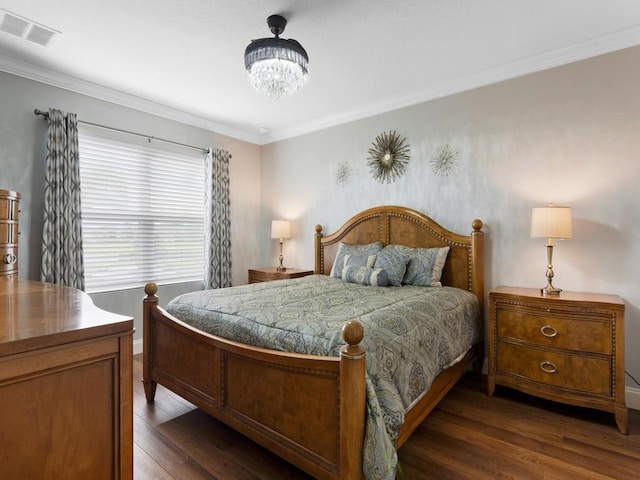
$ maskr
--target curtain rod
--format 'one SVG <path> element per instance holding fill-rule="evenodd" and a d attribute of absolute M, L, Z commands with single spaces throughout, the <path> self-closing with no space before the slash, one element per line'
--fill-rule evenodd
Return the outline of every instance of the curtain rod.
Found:
<path fill-rule="evenodd" d="M 108 130 L 116 131 L 122 133 L 133 135 L 146 138 L 150 141 L 155 140 L 176 145 L 193 149 L 200 150 L 206 153 L 210 149 L 195 146 L 161 138 L 130 131 L 113 127 L 107 126 L 85 121 L 79 120 L 78 119 L 78 123 L 91 126 Z M 48 120 L 49 114 L 48 112 L 35 109 L 34 112 L 35 115 L 42 116 Z M 231 158 L 231 154 L 229 157 Z"/>

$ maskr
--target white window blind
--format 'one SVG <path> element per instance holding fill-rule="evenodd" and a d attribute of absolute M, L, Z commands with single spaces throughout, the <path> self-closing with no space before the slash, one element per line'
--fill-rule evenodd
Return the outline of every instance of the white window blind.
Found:
<path fill-rule="evenodd" d="M 105 291 L 139 287 L 150 281 L 162 284 L 202 280 L 204 275 L 204 165 L 202 152 L 159 142 L 149 143 L 125 134 L 94 132 L 95 128 L 82 127 L 79 132 L 79 142 L 85 283 L 87 292 Z"/>

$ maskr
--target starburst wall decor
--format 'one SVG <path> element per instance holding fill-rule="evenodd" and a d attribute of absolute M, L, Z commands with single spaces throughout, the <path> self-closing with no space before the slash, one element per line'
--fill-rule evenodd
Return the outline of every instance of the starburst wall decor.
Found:
<path fill-rule="evenodd" d="M 335 180 L 337 185 L 342 186 L 346 185 L 346 184 L 350 183 L 351 179 L 352 170 L 346 161 L 338 163 L 335 173 Z"/>
<path fill-rule="evenodd" d="M 391 183 L 404 174 L 408 162 L 410 158 L 409 154 L 410 148 L 406 143 L 406 139 L 401 137 L 394 131 L 384 132 L 376 137 L 368 151 L 368 164 L 374 179 L 384 183 Z"/>
<path fill-rule="evenodd" d="M 436 175 L 448 176 L 450 174 L 455 170 L 457 162 L 459 158 L 459 152 L 446 143 L 436 148 L 433 154 L 431 162 L 432 168 Z"/>

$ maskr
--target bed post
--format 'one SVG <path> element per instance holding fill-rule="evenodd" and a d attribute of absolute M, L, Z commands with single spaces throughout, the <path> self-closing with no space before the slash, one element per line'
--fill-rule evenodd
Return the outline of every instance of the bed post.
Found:
<path fill-rule="evenodd" d="M 471 234 L 471 258 L 472 268 L 471 289 L 478 299 L 480 303 L 481 316 L 482 314 L 484 317 L 484 274 L 483 267 L 484 247 L 483 243 L 484 237 L 484 233 L 482 232 L 483 222 L 479 219 L 474 219 L 472 223 L 473 232 Z"/>
<path fill-rule="evenodd" d="M 479 314 L 482 321 L 483 332 L 485 329 L 485 324 L 484 320 L 485 316 L 484 303 L 484 233 L 482 232 L 483 222 L 479 219 L 474 219 L 472 223 L 473 232 L 471 234 L 472 260 L 472 291 L 478 299 L 479 303 Z M 484 341 L 481 341 L 476 344 L 476 358 L 474 362 L 474 370 L 477 374 L 481 374 L 484 361 Z"/>
<path fill-rule="evenodd" d="M 145 292 L 147 295 L 143 301 L 143 378 L 142 380 L 147 402 L 151 402 L 154 400 L 157 383 L 152 378 L 151 371 L 153 350 L 152 352 L 152 325 L 151 320 L 152 310 L 158 306 L 158 298 L 156 294 L 158 289 L 156 283 L 147 283 L 145 286 Z"/>
<path fill-rule="evenodd" d="M 321 241 L 323 237 L 322 229 L 322 225 L 317 224 L 315 227 L 316 234 L 315 232 L 315 269 L 314 273 L 319 274 L 324 273 L 322 270 L 323 255 L 321 255 Z"/>
<path fill-rule="evenodd" d="M 340 480 L 359 480 L 363 478 L 362 461 L 364 432 L 365 428 L 366 402 L 365 367 L 366 361 L 364 349 L 359 345 L 363 337 L 363 326 L 356 320 L 350 320 L 343 325 L 342 334 L 347 344 L 341 348 L 340 377 L 340 383 L 342 387 L 340 393 Z"/>

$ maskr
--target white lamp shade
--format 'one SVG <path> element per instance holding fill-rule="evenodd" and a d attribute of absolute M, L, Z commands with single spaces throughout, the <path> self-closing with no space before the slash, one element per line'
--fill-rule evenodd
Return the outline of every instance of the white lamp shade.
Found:
<path fill-rule="evenodd" d="M 286 239 L 290 238 L 290 222 L 285 220 L 273 220 L 271 228 L 271 238 L 278 239 Z"/>
<path fill-rule="evenodd" d="M 532 209 L 531 228 L 531 237 L 541 237 L 559 239 L 568 239 L 572 238 L 572 216 L 570 207 L 555 206 L 551 205 L 547 207 L 537 207 Z"/>

